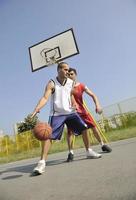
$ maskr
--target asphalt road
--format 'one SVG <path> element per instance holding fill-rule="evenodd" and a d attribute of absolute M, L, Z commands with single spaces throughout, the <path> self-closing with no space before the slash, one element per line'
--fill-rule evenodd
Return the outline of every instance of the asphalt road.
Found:
<path fill-rule="evenodd" d="M 46 171 L 43 175 L 37 176 L 31 176 L 31 172 L 39 159 L 38 158 L 34 159 L 20 161 L 8 164 L 0 165 L 0 200 L 136 200 L 136 138 L 131 138 L 133 139 L 124 140 L 116 142 L 110 143 L 113 150 L 111 153 L 103 153 L 102 158 L 98 159 L 85 159 L 85 149 L 80 149 L 75 151 L 75 160 L 69 164 L 65 162 L 67 156 L 67 152 L 60 153 L 49 155 L 47 164 Z M 101 152 L 100 146 L 94 146 L 94 150 Z"/>

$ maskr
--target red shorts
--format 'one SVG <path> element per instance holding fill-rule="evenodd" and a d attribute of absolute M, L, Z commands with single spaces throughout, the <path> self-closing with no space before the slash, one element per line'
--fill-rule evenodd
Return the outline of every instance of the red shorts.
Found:
<path fill-rule="evenodd" d="M 86 124 L 87 124 L 88 128 L 96 127 L 96 125 L 93 119 L 89 113 L 78 113 L 79 115 Z"/>

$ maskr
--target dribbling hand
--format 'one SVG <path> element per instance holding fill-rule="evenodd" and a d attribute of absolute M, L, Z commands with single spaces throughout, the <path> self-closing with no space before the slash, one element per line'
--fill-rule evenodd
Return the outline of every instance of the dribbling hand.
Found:
<path fill-rule="evenodd" d="M 101 114 L 102 114 L 103 111 L 102 108 L 96 108 L 96 113 Z"/>
<path fill-rule="evenodd" d="M 40 112 L 39 110 L 35 110 L 32 114 L 31 117 L 32 119 L 35 115 L 36 116 L 37 113 L 41 113 Z"/>

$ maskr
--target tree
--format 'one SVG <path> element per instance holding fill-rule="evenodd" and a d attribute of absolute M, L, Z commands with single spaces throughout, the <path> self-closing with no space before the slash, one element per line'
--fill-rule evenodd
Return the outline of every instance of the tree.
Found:
<path fill-rule="evenodd" d="M 22 133 L 22 132 L 30 130 L 34 128 L 34 127 L 38 121 L 38 117 L 36 116 L 35 115 L 32 119 L 31 116 L 31 114 L 29 114 L 24 120 L 24 121 L 17 124 L 18 129 L 18 133 Z"/>

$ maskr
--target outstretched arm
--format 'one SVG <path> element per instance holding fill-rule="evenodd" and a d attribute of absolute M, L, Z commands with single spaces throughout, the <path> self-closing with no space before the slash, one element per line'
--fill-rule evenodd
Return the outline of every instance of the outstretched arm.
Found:
<path fill-rule="evenodd" d="M 96 95 L 87 87 L 85 87 L 85 93 L 89 95 L 91 97 L 92 97 L 93 100 L 95 104 L 96 110 L 95 108 L 96 112 L 96 113 L 101 114 L 102 112 L 102 107 L 101 107 L 98 99 Z"/>
<path fill-rule="evenodd" d="M 52 92 L 54 89 L 54 85 L 53 81 L 49 81 L 49 82 L 46 87 L 44 93 L 43 97 L 40 99 L 32 114 L 32 117 L 36 115 L 36 114 L 40 112 L 41 108 L 44 107 L 44 106 L 47 102 L 52 93 Z"/>

